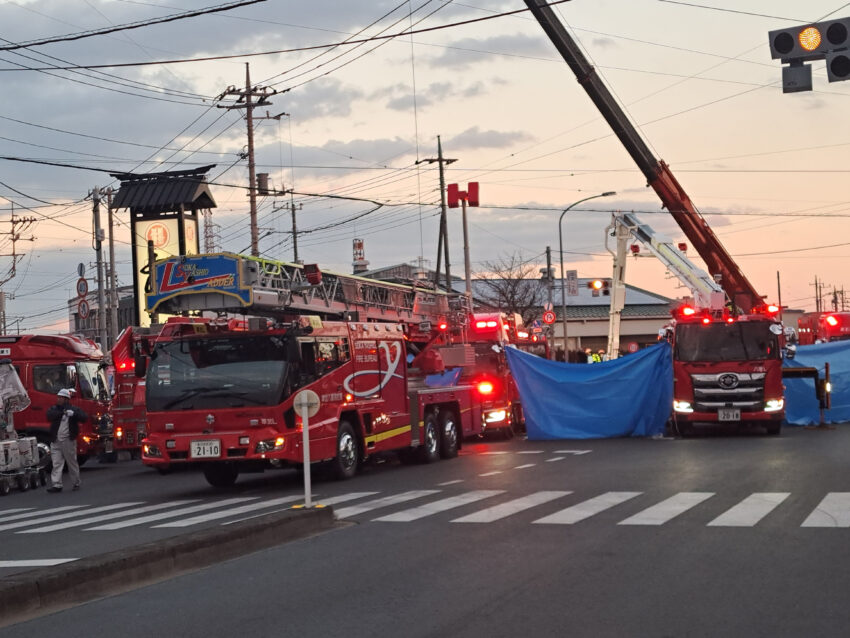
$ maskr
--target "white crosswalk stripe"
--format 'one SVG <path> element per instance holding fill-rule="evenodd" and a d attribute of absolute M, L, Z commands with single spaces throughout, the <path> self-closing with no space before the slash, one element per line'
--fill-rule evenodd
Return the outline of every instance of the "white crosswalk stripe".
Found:
<path fill-rule="evenodd" d="M 69 511 L 87 507 L 87 505 L 72 505 L 70 506 L 56 507 L 43 510 L 27 511 L 25 513 L 15 514 L 11 516 L 7 516 L 3 515 L 0 519 L 4 523 L 22 519 Z"/>
<path fill-rule="evenodd" d="M 86 528 L 88 530 L 96 530 L 111 531 L 139 525 L 168 518 L 174 518 L 179 516 L 245 502 L 258 499 L 255 497 L 241 497 L 221 500 L 216 502 L 201 504 L 176 510 L 154 514 L 94 527 Z"/>
<path fill-rule="evenodd" d="M 335 512 L 336 518 L 349 518 L 373 510 L 398 504 L 433 494 L 439 493 L 439 490 L 415 490 L 377 499 L 360 504 L 340 509 Z"/>
<path fill-rule="evenodd" d="M 791 493 L 756 493 L 751 495 L 732 508 L 708 523 L 708 526 L 747 527 L 754 526 L 786 499 Z"/>
<path fill-rule="evenodd" d="M 843 528 L 850 527 L 850 492 L 832 492 L 827 495 L 801 525 L 803 527 L 822 527 Z"/>
<path fill-rule="evenodd" d="M 9 514 L 13 514 L 21 512 L 31 511 L 34 508 L 13 508 L 9 509 L 0 511 L 0 520 L 8 520 L 6 518 Z"/>
<path fill-rule="evenodd" d="M 608 492 L 596 497 L 534 521 L 535 524 L 574 524 L 629 500 L 641 494 L 641 492 Z"/>
<path fill-rule="evenodd" d="M 109 513 L 77 520 L 74 520 L 38 528 L 18 531 L 17 534 L 26 534 L 45 533 L 67 529 L 73 527 L 80 527 L 94 523 L 134 515 L 160 510 L 196 502 L 196 500 L 179 500 L 145 506 L 138 508 L 133 508 L 125 511 Z"/>
<path fill-rule="evenodd" d="M 504 490 L 475 490 L 406 510 L 374 519 L 375 521 L 394 522 L 408 522 L 461 506 L 504 493 Z"/>
<path fill-rule="evenodd" d="M 452 520 L 453 523 L 489 523 L 546 503 L 573 493 L 569 491 L 540 491 L 524 497 L 519 498 Z"/>
<path fill-rule="evenodd" d="M 714 492 L 681 492 L 618 523 L 620 525 L 661 525 L 701 503 L 714 495 Z"/>
<path fill-rule="evenodd" d="M 42 518 L 26 520 L 21 520 L 12 523 L 0 525 L 0 531 L 23 528 L 66 519 L 83 515 L 91 514 L 129 508 L 134 506 L 143 504 L 143 502 L 123 502 L 115 504 L 85 509 L 77 509 L 73 511 L 56 514 Z"/>
<path fill-rule="evenodd" d="M 290 496 L 252 503 L 229 509 L 205 514 L 152 526 L 155 528 L 175 528 L 186 527 L 210 521 L 228 517 L 297 501 L 302 500 L 302 495 L 293 495 Z"/>

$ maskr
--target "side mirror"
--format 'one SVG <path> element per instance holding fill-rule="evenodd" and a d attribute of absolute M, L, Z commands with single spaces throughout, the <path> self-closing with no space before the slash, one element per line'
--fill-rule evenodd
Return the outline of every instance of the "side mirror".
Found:
<path fill-rule="evenodd" d="M 796 353 L 796 345 L 790 344 L 785 347 L 784 352 L 784 358 L 791 360 L 795 357 Z"/>

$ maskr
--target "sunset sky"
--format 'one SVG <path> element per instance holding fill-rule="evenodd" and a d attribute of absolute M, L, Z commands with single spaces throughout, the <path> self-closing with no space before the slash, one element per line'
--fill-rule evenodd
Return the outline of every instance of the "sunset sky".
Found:
<path fill-rule="evenodd" d="M 292 260 L 290 205 L 297 205 L 299 258 L 327 269 L 351 272 L 352 238 L 362 238 L 372 268 L 422 258 L 435 266 L 440 189 L 436 165 L 421 161 L 436 157 L 437 136 L 441 136 L 449 183 L 480 182 L 481 207 L 469 210 L 471 259 L 476 273 L 512 254 L 543 267 L 545 246 L 550 245 L 557 265 L 558 215 L 573 202 L 609 190 L 618 194 L 577 206 L 564 217 L 565 266 L 583 277 L 611 276 L 611 258 L 604 248 L 604 231 L 614 210 L 634 211 L 651 227 L 677 241 L 685 239 L 533 17 L 520 1 L 271 0 L 157 24 L 143 23 L 235 2 L 206 0 L 17 0 L 0 4 L 0 157 L 0 280 L 8 295 L 7 324 L 25 331 L 64 331 L 78 262 L 93 276 L 91 189 L 117 185 L 108 172 L 156 172 L 216 164 L 208 175 L 218 206 L 213 212 L 220 251 L 249 252 L 246 124 L 237 112 L 216 107 L 233 101 L 215 99 L 230 86 L 244 87 L 247 61 L 253 84 L 277 90 L 270 107 L 256 111 L 255 131 L 258 172 L 268 172 L 274 189 L 293 189 L 298 194 L 259 198 L 260 252 L 268 258 Z M 814 62 L 814 91 L 783 95 L 780 63 L 770 59 L 767 31 L 827 18 L 850 17 L 850 4 L 836 1 L 757 0 L 697 2 L 666 0 L 573 0 L 554 7 L 655 154 L 665 161 L 757 290 L 776 301 L 779 275 L 783 305 L 814 310 L 816 276 L 831 291 L 850 287 L 850 197 L 842 191 L 848 175 L 850 83 L 828 83 L 823 62 Z M 685 293 L 656 260 L 640 259 L 629 262 L 626 278 L 629 284 L 674 297 Z M 132 283 L 128 214 L 122 209 L 116 229 L 119 283 Z M 453 274 L 463 271 L 460 213 L 450 212 L 450 242 Z M 11 278 L 11 210 L 17 218 L 35 219 L 20 230 L 15 275 Z M 69 34 L 86 37 L 42 44 Z M 95 31 L 137 25 L 97 36 Z"/>

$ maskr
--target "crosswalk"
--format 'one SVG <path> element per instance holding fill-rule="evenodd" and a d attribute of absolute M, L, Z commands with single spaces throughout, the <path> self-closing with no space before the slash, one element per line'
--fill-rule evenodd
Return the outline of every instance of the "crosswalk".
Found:
<path fill-rule="evenodd" d="M 669 494 L 629 491 L 585 492 L 578 490 L 544 490 L 523 494 L 511 493 L 505 490 L 465 489 L 450 480 L 432 489 L 420 489 L 388 494 L 374 491 L 349 492 L 337 495 L 313 495 L 317 503 L 333 506 L 337 519 L 374 524 L 412 524 L 427 518 L 438 523 L 475 525 L 494 524 L 511 519 L 536 526 L 589 525 L 595 517 L 609 525 L 627 526 L 661 526 L 687 517 L 688 524 L 716 528 L 746 528 L 770 523 L 799 528 L 850 528 L 850 492 L 831 492 L 812 498 L 810 508 L 804 516 L 800 515 L 799 498 L 793 500 L 791 492 L 759 492 L 731 498 L 708 491 L 685 491 Z M 104 505 L 72 505 L 40 509 L 22 507 L 0 510 L 0 534 L 45 534 L 75 530 L 87 533 L 104 532 L 143 527 L 154 529 L 186 529 L 206 525 L 226 525 L 288 509 L 302 502 L 302 494 L 291 494 L 272 498 L 253 496 L 207 499 L 179 499 L 160 502 L 126 501 Z"/>

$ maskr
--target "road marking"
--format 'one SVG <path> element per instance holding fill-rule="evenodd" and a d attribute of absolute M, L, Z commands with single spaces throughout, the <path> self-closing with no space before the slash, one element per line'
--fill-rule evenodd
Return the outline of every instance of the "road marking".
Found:
<path fill-rule="evenodd" d="M 643 492 L 608 492 L 599 496 L 577 504 L 532 522 L 535 524 L 574 524 L 636 497 Z"/>
<path fill-rule="evenodd" d="M 807 518 L 800 527 L 820 527 L 845 528 L 850 527 L 850 492 L 832 492 L 827 494 L 817 507 Z"/>
<path fill-rule="evenodd" d="M 554 457 L 546 460 L 546 462 L 554 462 L 562 460 L 567 457 L 563 457 L 559 456 L 560 457 Z"/>
<path fill-rule="evenodd" d="M 355 516 L 372 510 L 397 504 L 409 501 L 414 499 L 439 493 L 439 490 L 414 490 L 391 496 L 381 498 L 357 505 L 352 506 L 338 510 L 334 513 L 338 519 Z"/>
<path fill-rule="evenodd" d="M 72 506 L 66 506 L 33 511 L 29 511 L 25 513 L 12 515 L 13 516 L 3 516 L 1 520 L 5 523 L 11 521 L 18 520 L 62 512 L 88 507 L 88 505 L 74 505 Z"/>
<path fill-rule="evenodd" d="M 78 558 L 60 558 L 58 559 L 44 559 L 0 560 L 0 568 L 36 567 L 48 567 L 57 565 L 78 560 Z"/>
<path fill-rule="evenodd" d="M 394 522 L 408 522 L 426 517 L 441 512 L 466 505 L 477 501 L 504 493 L 504 490 L 475 490 L 406 510 L 375 519 L 375 521 Z"/>
<path fill-rule="evenodd" d="M 187 508 L 135 518 L 110 524 L 87 528 L 85 530 L 115 530 L 173 517 L 226 506 L 247 501 L 256 500 L 257 497 L 241 497 L 237 498 L 225 499 L 220 501 L 192 506 Z"/>
<path fill-rule="evenodd" d="M 45 533 L 75 527 L 79 527 L 90 524 L 107 520 L 150 512 L 195 502 L 197 502 L 197 498 L 192 500 L 182 500 L 166 502 L 128 510 L 121 512 L 114 512 L 107 514 L 79 519 L 53 525 L 15 532 L 19 534 Z"/>
<path fill-rule="evenodd" d="M 791 493 L 754 493 L 729 510 L 708 523 L 708 526 L 750 527 L 755 525 L 788 497 Z"/>
<path fill-rule="evenodd" d="M 57 514 L 43 518 L 19 521 L 13 523 L 0 525 L 0 531 L 32 526 L 50 522 L 68 519 L 73 517 L 131 507 L 143 504 L 143 502 L 123 502 L 115 504 L 87 509 L 78 509 L 74 511 Z"/>
<path fill-rule="evenodd" d="M 525 510 L 571 494 L 571 491 L 540 491 L 527 496 L 518 498 L 450 521 L 454 523 L 489 523 L 512 515 Z"/>
<path fill-rule="evenodd" d="M 438 486 L 447 486 L 455 484 L 463 483 L 464 481 L 465 480 L 457 479 L 459 480 L 454 480 L 441 483 L 438 484 Z"/>
<path fill-rule="evenodd" d="M 5 517 L 9 514 L 12 514 L 20 512 L 30 511 L 34 508 L 13 508 L 9 509 L 0 511 L 0 516 L 5 520 L 10 520 Z"/>
<path fill-rule="evenodd" d="M 303 495 L 293 495 L 285 497 L 252 503 L 229 509 L 205 514 L 152 526 L 155 528 L 179 528 L 186 527 L 214 520 L 276 506 L 301 500 Z"/>
<path fill-rule="evenodd" d="M 327 506 L 360 498 L 377 494 L 379 492 L 356 492 L 334 497 L 330 497 L 326 499 L 321 499 L 319 505 Z M 244 521 L 253 519 L 287 510 L 293 508 L 280 508 L 269 511 L 225 522 L 220 525 L 224 526 L 229 525 Z"/>
<path fill-rule="evenodd" d="M 714 492 L 681 492 L 669 498 L 618 523 L 618 525 L 661 525 L 713 496 Z"/>
<path fill-rule="evenodd" d="M 529 464 L 525 464 L 518 466 L 517 466 L 513 469 L 524 469 L 536 466 L 536 464 L 535 463 L 531 463 Z"/>
<path fill-rule="evenodd" d="M 529 450 L 527 451 L 519 451 L 516 453 L 521 454 L 542 454 L 545 452 L 542 450 Z"/>
<path fill-rule="evenodd" d="M 584 455 L 593 451 L 591 450 L 557 450 L 553 453 L 558 454 Z"/>
<path fill-rule="evenodd" d="M 498 471 L 493 471 L 485 473 L 480 474 L 477 476 L 482 477 L 487 477 L 500 474 L 503 472 L 496 470 Z"/>
<path fill-rule="evenodd" d="M 485 451 L 487 452 L 482 452 L 479 454 L 486 455 L 503 455 L 511 453 L 508 451 Z"/>

